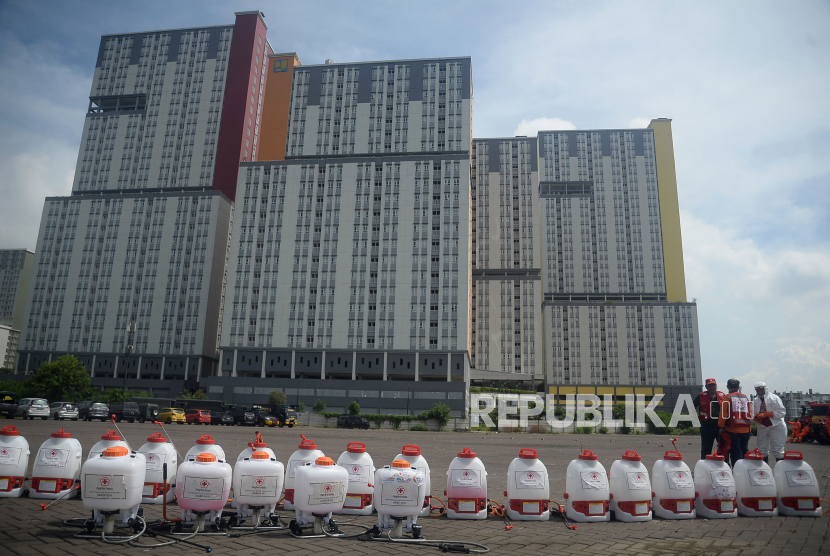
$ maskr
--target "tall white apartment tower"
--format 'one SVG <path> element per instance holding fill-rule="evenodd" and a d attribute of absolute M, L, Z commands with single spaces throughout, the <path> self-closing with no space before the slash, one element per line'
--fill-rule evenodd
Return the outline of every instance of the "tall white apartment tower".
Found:
<path fill-rule="evenodd" d="M 270 49 L 266 39 L 266 26 L 260 12 L 240 12 L 234 24 L 102 36 L 96 63 L 71 196 L 45 199 L 17 366 L 18 372 L 30 372 L 54 357 L 68 352 L 80 358 L 96 378 L 195 379 L 216 369 L 228 241 L 239 162 L 256 158 L 265 85 L 264 70 Z M 124 357 L 128 323 L 135 323 L 132 356 Z"/>

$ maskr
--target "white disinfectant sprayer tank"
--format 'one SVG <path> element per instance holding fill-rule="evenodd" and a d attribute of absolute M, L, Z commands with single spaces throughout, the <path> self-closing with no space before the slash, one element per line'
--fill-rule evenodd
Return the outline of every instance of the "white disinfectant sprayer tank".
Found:
<path fill-rule="evenodd" d="M 15 426 L 5 426 L 0 433 L 0 498 L 20 497 L 24 490 L 23 486 L 28 465 L 30 452 L 27 440 L 22 436 Z"/>
<path fill-rule="evenodd" d="M 751 517 L 768 516 L 777 516 L 776 499 L 777 492 L 772 470 L 764 460 L 760 450 L 756 449 L 746 453 L 744 459 L 738 460 L 733 469 L 733 474 L 736 486 L 737 506 L 739 515 Z"/>
<path fill-rule="evenodd" d="M 468 448 L 464 448 L 452 461 L 447 472 L 447 488 L 445 492 L 447 499 L 447 517 L 451 519 L 487 519 L 487 474 L 483 462 Z"/>
<path fill-rule="evenodd" d="M 100 455 L 108 448 L 118 446 L 124 447 L 129 451 L 131 451 L 131 447 L 121 436 L 117 431 L 107 431 L 107 434 L 101 436 L 99 441 L 93 446 L 88 454 L 87 460 Z"/>
<path fill-rule="evenodd" d="M 139 450 L 145 456 L 146 466 L 146 472 L 142 495 L 142 502 L 148 504 L 162 504 L 164 500 L 163 466 L 167 463 L 168 480 L 166 496 L 169 503 L 173 500 L 175 483 L 177 472 L 178 457 L 174 446 L 160 433 L 153 433 Z"/>
<path fill-rule="evenodd" d="M 606 470 L 595 455 L 589 450 L 585 450 L 577 458 L 569 463 L 566 474 L 566 491 L 564 495 L 566 502 L 566 515 L 568 519 L 580 522 L 610 521 L 609 504 L 610 494 Z"/>
<path fill-rule="evenodd" d="M 225 453 L 221 446 L 217 445 L 210 435 L 202 435 L 196 442 L 196 443 L 187 453 L 185 457 L 185 461 L 195 461 L 198 455 L 204 453 L 210 453 L 217 457 L 216 459 L 223 462 L 227 461 L 225 455 Z"/>
<path fill-rule="evenodd" d="M 699 460 L 696 464 L 694 470 L 694 482 L 696 494 L 696 508 L 697 516 L 712 519 L 737 517 L 736 496 L 735 484 L 731 469 L 725 462 L 723 456 L 715 454 L 708 454 L 705 460 Z"/>
<path fill-rule="evenodd" d="M 199 529 L 203 528 L 204 524 L 199 514 L 204 514 L 206 523 L 213 523 L 218 520 L 226 503 L 232 483 L 232 470 L 230 465 L 225 462 L 219 461 L 213 453 L 207 452 L 196 455 L 195 461 L 185 461 L 178 468 L 176 483 L 176 493 L 178 505 L 182 510 L 182 520 L 186 523 L 199 522 Z"/>
<path fill-rule="evenodd" d="M 372 457 L 367 453 L 365 444 L 361 442 L 349 442 L 347 446 L 347 450 L 341 454 L 337 461 L 337 465 L 341 466 L 348 472 L 349 480 L 347 487 L 347 492 L 343 508 L 336 513 L 342 514 L 361 515 L 372 515 L 372 506 L 373 486 L 372 482 L 375 472 L 375 468 Z"/>
<path fill-rule="evenodd" d="M 656 516 L 665 519 L 692 519 L 696 518 L 694 482 L 691 471 L 678 451 L 665 451 L 664 459 L 655 461 L 652 471 L 653 505 L 653 511 Z"/>
<path fill-rule="evenodd" d="M 301 441 L 296 451 L 292 453 L 287 464 L 285 484 L 285 493 L 284 506 L 286 510 L 295 509 L 294 503 L 295 493 L 295 489 L 294 485 L 296 469 L 301 465 L 308 463 L 312 463 L 321 457 L 325 457 L 324 453 L 317 449 L 316 445 L 312 439 L 306 439 L 305 435 L 300 435 Z"/>
<path fill-rule="evenodd" d="M 116 445 L 106 449 L 100 454 L 90 457 L 83 465 L 82 479 L 84 507 L 92 508 L 96 525 L 105 525 L 105 532 L 111 532 L 114 524 L 124 527 L 130 526 L 130 520 L 135 518 L 142 500 L 142 493 L 145 477 L 145 456 L 141 453 L 132 453 L 124 446 Z M 103 513 L 118 512 L 109 520 Z"/>
<path fill-rule="evenodd" d="M 72 438 L 70 434 L 62 429 L 58 432 L 54 433 L 41 446 L 37 454 L 32 473 L 31 489 L 29 493 L 29 498 L 68 499 L 76 496 L 81 472 L 82 447 L 77 439 Z"/>
<path fill-rule="evenodd" d="M 821 517 L 820 493 L 815 474 L 811 466 L 804 460 L 801 452 L 785 452 L 783 460 L 776 462 L 773 472 L 777 489 L 778 515 L 794 516 Z"/>
<path fill-rule="evenodd" d="M 239 518 L 245 519 L 255 514 L 255 508 L 260 508 L 259 519 L 267 518 L 273 513 L 281 495 L 284 481 L 284 465 L 276 459 L 270 451 L 256 450 L 247 457 L 236 461 L 233 473 L 233 493 L 238 509 L 237 513 Z"/>
<path fill-rule="evenodd" d="M 504 493 L 507 498 L 506 511 L 510 520 L 532 520 L 545 521 L 549 519 L 549 505 L 550 497 L 548 475 L 546 467 L 539 459 L 536 450 L 524 448 L 519 451 L 519 457 L 512 460 L 507 471 L 507 489 Z"/>
<path fill-rule="evenodd" d="M 327 523 L 330 519 L 332 513 L 342 509 L 345 498 L 348 481 L 348 473 L 344 468 L 337 466 L 331 458 L 320 456 L 313 463 L 307 462 L 296 467 L 294 487 L 294 504 L 297 524 L 306 525 L 313 523 L 315 516 L 324 516 L 323 521 Z"/>
<path fill-rule="evenodd" d="M 648 472 L 639 455 L 636 451 L 627 450 L 620 460 L 616 460 L 612 465 L 610 471 L 610 508 L 613 513 L 615 520 L 626 522 L 650 521 L 652 517 L 651 508 L 651 494 L 652 490 Z"/>
<path fill-rule="evenodd" d="M 423 476 L 412 469 L 409 462 L 405 460 L 394 460 L 391 466 L 385 466 L 374 473 L 374 506 L 378 514 L 378 520 L 379 526 L 382 531 L 393 529 L 395 525 L 395 518 L 401 518 L 401 529 L 412 532 L 412 527 L 417 523 L 417 519 L 421 512 L 425 486 L 423 480 Z"/>
<path fill-rule="evenodd" d="M 420 447 L 415 445 L 404 445 L 401 453 L 396 456 L 393 460 L 404 460 L 410 463 L 411 468 L 415 469 L 416 473 L 421 474 L 424 484 L 424 490 L 425 494 L 422 509 L 420 513 L 421 517 L 429 516 L 430 512 L 431 487 L 430 468 L 426 460 L 421 453 Z"/>

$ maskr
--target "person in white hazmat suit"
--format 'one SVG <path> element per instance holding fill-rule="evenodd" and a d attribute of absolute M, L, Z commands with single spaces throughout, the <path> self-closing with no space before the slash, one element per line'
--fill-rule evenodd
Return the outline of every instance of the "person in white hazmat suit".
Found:
<path fill-rule="evenodd" d="M 757 424 L 757 445 L 765 460 L 769 463 L 768 453 L 772 453 L 776 461 L 782 460 L 784 456 L 784 446 L 787 438 L 786 415 L 786 409 L 780 397 L 773 393 L 768 392 L 765 382 L 758 382 L 753 385 L 757 394 L 752 404 L 752 418 Z"/>

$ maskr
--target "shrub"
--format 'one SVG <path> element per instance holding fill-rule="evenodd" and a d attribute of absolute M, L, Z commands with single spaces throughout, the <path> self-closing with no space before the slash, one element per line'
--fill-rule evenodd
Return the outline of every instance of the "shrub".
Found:
<path fill-rule="evenodd" d="M 304 402 L 298 402 L 295 407 L 295 410 L 300 413 L 305 411 L 306 405 Z"/>
<path fill-rule="evenodd" d="M 424 431 L 428 432 L 430 430 L 428 426 L 422 423 L 418 423 L 416 424 L 411 426 L 410 429 L 412 431 Z"/>
<path fill-rule="evenodd" d="M 208 397 L 204 390 L 200 389 L 195 391 L 190 391 L 186 390 L 178 397 L 181 399 L 206 400 L 208 399 Z"/>
<path fill-rule="evenodd" d="M 359 415 L 360 413 L 360 406 L 359 404 L 356 400 L 351 402 L 348 406 L 348 414 L 351 415 Z"/>
<path fill-rule="evenodd" d="M 622 434 L 626 434 L 626 435 L 631 433 L 631 427 L 625 426 L 619 428 L 619 433 Z"/>
<path fill-rule="evenodd" d="M 608 428 L 604 426 L 600 426 L 598 430 L 600 434 L 607 434 L 608 430 Z"/>
<path fill-rule="evenodd" d="M 698 427 L 682 428 L 674 428 L 673 434 L 680 436 L 697 436 L 700 434 L 700 430 Z"/>
<path fill-rule="evenodd" d="M 325 401 L 321 399 L 318 399 L 315 403 L 313 407 L 313 412 L 318 414 L 326 412 L 325 411 L 327 406 L 326 405 Z"/>
<path fill-rule="evenodd" d="M 594 429 L 593 427 L 577 427 L 577 433 L 582 434 L 589 434 L 593 433 Z"/>
<path fill-rule="evenodd" d="M 667 412 L 663 411 L 655 411 L 656 416 L 667 426 L 659 427 L 654 425 L 648 417 L 646 420 L 648 424 L 648 431 L 657 434 L 671 434 L 672 429 L 666 425 L 671 421 L 671 414 Z"/>
<path fill-rule="evenodd" d="M 285 393 L 277 390 L 274 390 L 269 393 L 269 403 L 275 405 L 287 405 L 287 397 Z"/>

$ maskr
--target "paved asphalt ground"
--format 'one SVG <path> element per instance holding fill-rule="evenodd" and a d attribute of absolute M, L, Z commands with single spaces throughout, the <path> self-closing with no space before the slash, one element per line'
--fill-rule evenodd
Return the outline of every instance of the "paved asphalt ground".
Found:
<path fill-rule="evenodd" d="M 650 522 L 629 524 L 617 522 L 578 525 L 577 531 L 568 530 L 560 519 L 545 522 L 516 522 L 508 532 L 500 518 L 491 517 L 482 521 L 456 521 L 445 518 L 420 518 L 424 537 L 436 539 L 469 540 L 488 545 L 492 554 L 691 555 L 777 555 L 781 554 L 830 555 L 830 514 L 817 518 L 794 518 L 790 517 L 668 521 L 656 519 Z M 670 437 L 648 436 L 547 434 L 402 432 L 387 430 L 351 431 L 334 429 L 297 427 L 263 429 L 265 440 L 284 464 L 298 445 L 301 432 L 316 442 L 319 449 L 336 459 L 350 441 L 364 441 L 377 466 L 388 464 L 405 444 L 418 444 L 431 466 L 432 494 L 443 497 L 446 470 L 453 457 L 464 447 L 471 447 L 488 467 L 489 496 L 503 502 L 507 467 L 521 448 L 535 448 L 550 473 L 551 497 L 562 502 L 566 466 L 584 448 L 593 450 L 607 469 L 629 448 L 638 451 L 648 469 L 671 447 Z M 79 499 L 60 502 L 45 511 L 40 511 L 40 500 L 24 499 L 0 499 L 0 555 L 21 554 L 74 555 L 144 553 L 146 549 L 107 545 L 99 541 L 72 538 L 77 529 L 62 525 L 62 520 L 90 515 Z M 439 552 L 436 548 L 395 545 L 388 543 L 330 539 L 293 539 L 281 531 L 233 539 L 220 536 L 199 537 L 198 542 L 212 546 L 214 554 L 251 554 L 274 550 L 281 554 L 426 554 Z M 81 441 L 85 453 L 112 424 L 78 422 L 0 421 L 0 425 L 15 424 L 31 444 L 30 470 L 38 446 L 61 426 Z M 254 428 L 183 425 L 169 425 L 167 429 L 183 455 L 201 434 L 211 433 L 232 460 L 254 436 Z M 830 447 L 812 444 L 796 445 L 816 471 L 823 498 L 830 500 Z M 119 424 L 134 449 L 140 447 L 151 433 L 161 430 L 155 424 Z M 700 451 L 697 437 L 681 437 L 677 446 L 691 465 Z M 180 545 L 153 550 L 157 553 L 199 552 L 194 546 Z M 161 506 L 145 506 L 145 515 L 150 521 L 161 517 Z M 375 517 L 356 517 L 349 520 L 368 525 L 376 523 Z M 169 513 L 180 515 L 175 504 Z"/>

